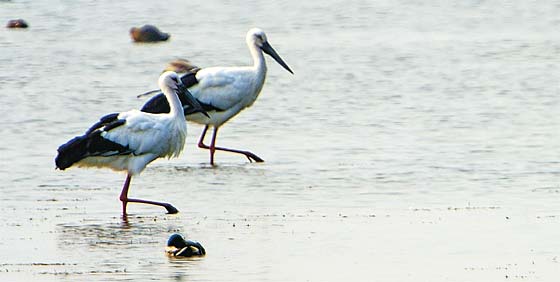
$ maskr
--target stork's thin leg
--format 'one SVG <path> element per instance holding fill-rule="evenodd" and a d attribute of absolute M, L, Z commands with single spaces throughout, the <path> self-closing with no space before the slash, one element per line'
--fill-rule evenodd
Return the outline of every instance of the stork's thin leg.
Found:
<path fill-rule="evenodd" d="M 127 174 L 127 176 L 121 192 L 120 199 L 122 203 L 122 211 L 123 215 L 126 215 L 128 213 L 126 212 L 128 201 L 128 197 L 127 197 L 130 184 L 131 180 L 131 175 Z"/>
<path fill-rule="evenodd" d="M 211 165 L 214 165 L 213 159 L 214 157 L 214 153 L 215 149 L 213 150 L 211 145 L 215 143 L 212 142 L 210 147 L 209 147 L 206 145 L 204 143 L 205 136 L 209 126 L 207 125 L 205 125 L 205 126 L 199 140 L 198 145 L 199 148 L 210 149 L 210 161 Z M 215 136 L 214 135 L 213 140 L 214 141 L 215 140 Z"/>
<path fill-rule="evenodd" d="M 203 131 L 199 140 L 198 147 L 201 148 L 205 149 L 209 149 L 211 154 L 211 165 L 214 165 L 213 158 L 214 160 L 214 154 L 216 150 L 218 150 L 230 152 L 245 155 L 250 162 L 253 162 L 253 160 L 256 162 L 264 162 L 264 160 L 252 153 L 248 151 L 244 151 L 240 150 L 232 149 L 221 147 L 217 147 L 215 146 L 215 142 L 217 135 L 218 128 L 216 127 L 215 126 L 213 135 L 212 139 L 212 142 L 210 146 L 204 144 L 204 140 L 208 127 L 208 125 L 206 125 Z"/>
<path fill-rule="evenodd" d="M 204 140 L 207 130 L 209 126 L 207 125 L 206 124 L 201 135 L 199 139 L 198 146 L 200 148 L 208 149 L 208 146 L 204 144 Z"/>
<path fill-rule="evenodd" d="M 130 202 L 141 203 L 161 206 L 165 208 L 169 214 L 173 214 L 178 213 L 178 210 L 170 204 L 168 203 L 158 202 L 146 200 L 138 199 L 128 198 L 128 192 L 132 176 L 128 173 L 120 196 L 120 199 L 122 203 L 122 207 L 123 217 L 127 214 L 126 210 L 127 208 L 127 204 Z"/>
<path fill-rule="evenodd" d="M 210 150 L 210 163 L 213 167 L 214 163 L 214 159 L 215 149 L 216 151 L 215 143 L 217 135 L 218 127 L 214 127 L 213 135 L 212 138 L 209 150 Z"/>

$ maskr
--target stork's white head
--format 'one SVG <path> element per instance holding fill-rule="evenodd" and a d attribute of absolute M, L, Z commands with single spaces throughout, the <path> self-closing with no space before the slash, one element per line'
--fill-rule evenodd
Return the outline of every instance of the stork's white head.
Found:
<path fill-rule="evenodd" d="M 176 90 L 178 89 L 178 85 L 182 83 L 179 77 L 176 72 L 170 71 L 165 71 L 160 77 L 158 81 L 158 86 L 159 84 L 160 89 L 169 88 Z"/>
<path fill-rule="evenodd" d="M 269 55 L 285 69 L 293 74 L 293 72 L 272 47 L 268 41 L 266 35 L 263 30 L 257 28 L 253 28 L 248 31 L 246 37 L 246 41 L 249 46 L 256 46 L 260 49 L 265 53 Z"/>
<path fill-rule="evenodd" d="M 254 44 L 260 48 L 262 48 L 263 44 L 268 41 L 267 40 L 266 33 L 265 35 L 264 31 L 258 28 L 252 28 L 247 32 L 246 39 L 247 43 L 250 44 Z"/>
<path fill-rule="evenodd" d="M 172 71 L 165 71 L 160 77 L 158 81 L 159 87 L 164 93 L 167 97 L 169 103 L 172 104 L 173 98 L 169 98 L 173 95 L 176 100 L 177 106 L 181 108 L 181 113 L 183 113 L 182 106 L 181 104 L 192 107 L 191 113 L 196 113 L 200 112 L 206 116 L 209 117 L 208 113 L 204 110 L 200 104 L 192 95 L 182 81 L 178 74 Z M 179 95 L 183 98 L 179 98 L 178 94 Z M 170 88 L 173 91 L 169 91 Z"/>

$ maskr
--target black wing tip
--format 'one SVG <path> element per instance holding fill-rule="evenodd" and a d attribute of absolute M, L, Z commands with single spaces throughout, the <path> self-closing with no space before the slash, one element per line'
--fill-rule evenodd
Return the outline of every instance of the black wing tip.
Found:
<path fill-rule="evenodd" d="M 188 87 L 187 88 L 199 83 L 196 77 L 196 72 L 189 72 L 187 73 L 181 77 L 181 80 L 184 86 Z M 198 69 L 197 70 L 198 72 Z"/>
<path fill-rule="evenodd" d="M 154 96 L 145 103 L 141 109 L 142 112 L 153 113 L 157 114 L 160 113 L 167 113 L 171 110 L 170 109 L 169 105 L 163 93 L 160 93 Z"/>
<path fill-rule="evenodd" d="M 73 138 L 64 144 L 61 145 L 57 150 L 58 154 L 55 159 L 56 168 L 62 170 L 71 167 L 75 163 L 79 161 L 85 157 L 87 153 L 87 138 L 92 134 L 87 134 L 82 136 L 77 136 Z"/>
<path fill-rule="evenodd" d="M 119 113 L 113 113 L 103 117 L 87 131 L 84 135 L 75 137 L 58 147 L 57 151 L 58 153 L 55 159 L 55 164 L 57 169 L 64 170 L 70 167 L 77 162 L 89 156 L 101 155 L 105 152 L 110 151 L 115 151 L 120 153 L 129 152 L 129 148 L 117 143 L 113 142 L 102 137 L 100 128 L 103 128 L 103 131 L 108 131 L 126 123 L 127 120 L 117 119 Z"/>
<path fill-rule="evenodd" d="M 102 127 L 107 125 L 107 124 L 117 120 L 118 116 L 121 113 L 110 113 L 112 114 L 108 114 L 100 118 L 98 122 L 97 122 L 88 129 L 84 135 L 86 135 L 90 134 L 96 130 Z"/>
<path fill-rule="evenodd" d="M 202 109 L 203 110 L 197 109 L 193 107 L 188 105 L 183 107 L 185 116 L 194 115 L 194 114 L 201 113 L 209 118 L 211 116 L 207 113 L 212 111 L 216 112 L 220 112 L 224 111 L 224 110 L 214 106 L 210 104 L 207 104 L 197 100 L 200 105 L 201 105 Z"/>

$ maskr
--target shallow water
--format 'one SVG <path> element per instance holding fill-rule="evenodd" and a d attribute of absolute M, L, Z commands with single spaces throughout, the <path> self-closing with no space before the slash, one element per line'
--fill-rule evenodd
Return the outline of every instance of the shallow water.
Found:
<path fill-rule="evenodd" d="M 0 22 L 22 17 L 30 24 L 29 30 L 0 29 L 0 186 L 0 280 L 5 281 L 376 281 L 555 281 L 560 273 L 560 203 L 559 97 L 560 5 L 551 0 L 521 3 L 497 1 L 437 1 L 423 4 L 406 1 L 289 1 L 273 2 L 187 1 L 12 1 L 0 1 Z M 244 41 L 245 32 L 255 25 L 265 30 L 272 45 L 296 73 L 292 76 L 268 57 L 268 79 L 258 102 L 220 129 L 219 145 L 252 150 L 267 162 L 253 165 L 240 156 L 217 152 L 217 168 L 208 166 L 208 153 L 195 147 L 201 127 L 189 124 L 188 144 L 180 159 L 154 161 L 132 184 L 130 196 L 171 202 L 182 212 L 167 216 L 161 208 L 131 204 L 129 218 L 121 218 L 118 198 L 124 175 L 105 170 L 53 170 L 56 147 L 82 132 L 105 113 L 141 107 L 143 101 L 135 96 L 155 87 L 160 70 L 173 58 L 187 58 L 200 66 L 249 64 L 250 60 Z M 209 254 L 205 258 L 172 261 L 163 254 L 165 240 L 175 231 L 202 243 Z M 154 44 L 133 44 L 128 36 L 129 27 L 152 23 L 172 36 L 169 42 Z"/>

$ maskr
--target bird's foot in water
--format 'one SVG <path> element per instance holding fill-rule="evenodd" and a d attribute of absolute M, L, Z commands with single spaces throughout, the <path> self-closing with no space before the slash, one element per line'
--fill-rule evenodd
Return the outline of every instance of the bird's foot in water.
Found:
<path fill-rule="evenodd" d="M 254 161 L 258 163 L 260 162 L 264 162 L 264 160 L 252 153 L 247 151 L 243 152 L 243 153 L 251 163 Z"/>
<path fill-rule="evenodd" d="M 179 211 L 174 207 L 170 204 L 166 204 L 162 206 L 167 210 L 168 214 L 177 214 Z"/>

